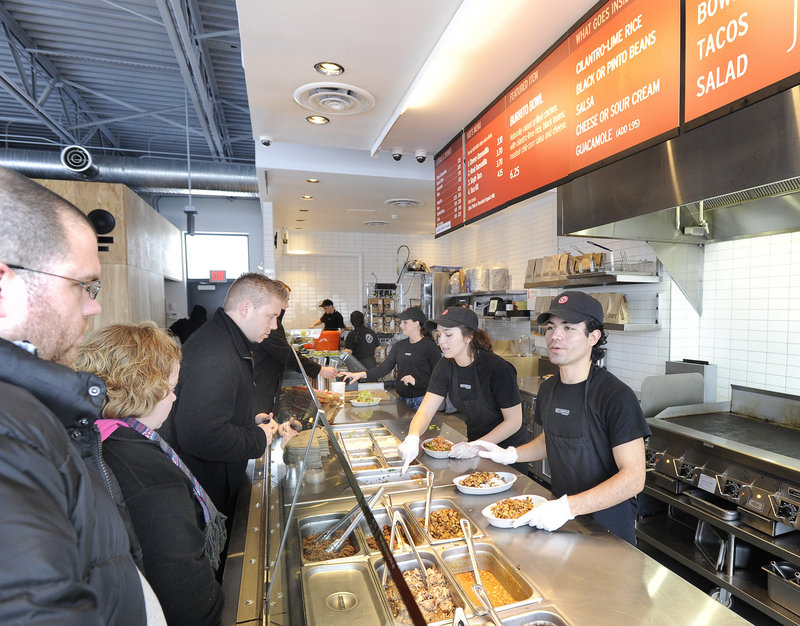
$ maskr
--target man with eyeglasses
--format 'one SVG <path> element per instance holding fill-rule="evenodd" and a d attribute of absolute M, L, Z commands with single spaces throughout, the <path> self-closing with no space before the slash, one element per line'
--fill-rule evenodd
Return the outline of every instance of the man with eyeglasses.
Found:
<path fill-rule="evenodd" d="M 100 417 L 106 388 L 98 377 L 69 369 L 90 318 L 102 310 L 97 298 L 101 284 L 96 235 L 86 216 L 70 203 L 19 174 L 0 167 L 0 441 L 0 623 L 117 624 L 163 623 L 163 612 L 132 557 L 141 558 L 138 543 L 120 513 L 125 509 L 117 483 L 103 461 L 94 421 Z"/>

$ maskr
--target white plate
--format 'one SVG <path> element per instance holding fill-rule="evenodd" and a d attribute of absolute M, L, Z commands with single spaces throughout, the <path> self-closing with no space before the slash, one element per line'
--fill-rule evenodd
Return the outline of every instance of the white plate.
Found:
<path fill-rule="evenodd" d="M 351 400 L 352 406 L 357 407 L 371 407 L 376 406 L 380 403 L 380 399 L 374 399 L 376 400 L 362 402 L 355 400 Z"/>
<path fill-rule="evenodd" d="M 492 512 L 492 508 L 499 502 L 506 499 L 521 499 L 530 498 L 535 505 L 546 500 L 544 497 L 531 494 L 527 494 L 525 495 L 513 496 L 496 501 L 484 508 L 481 512 L 484 517 L 488 520 L 491 525 L 500 528 L 511 528 L 515 519 L 498 518 L 493 516 Z"/>
<path fill-rule="evenodd" d="M 426 448 L 424 444 L 428 442 L 433 440 L 435 438 L 429 438 L 421 442 L 421 447 L 424 452 L 434 458 L 441 459 L 445 458 L 449 458 L 450 451 L 437 451 Z"/>
<path fill-rule="evenodd" d="M 507 472 L 494 472 L 507 481 L 503 485 L 492 487 L 471 487 L 460 485 L 461 481 L 468 477 L 469 474 L 459 476 L 453 479 L 453 482 L 460 492 L 470 495 L 489 495 L 502 492 L 511 488 L 515 481 L 517 476 L 515 473 Z"/>

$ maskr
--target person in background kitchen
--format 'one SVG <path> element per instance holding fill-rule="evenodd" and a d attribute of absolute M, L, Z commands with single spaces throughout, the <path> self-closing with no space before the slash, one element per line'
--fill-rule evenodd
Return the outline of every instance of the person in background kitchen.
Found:
<path fill-rule="evenodd" d="M 107 390 L 102 419 L 95 422 L 103 442 L 104 457 L 118 480 L 142 550 L 146 577 L 158 597 L 170 626 L 210 626 L 219 623 L 223 604 L 222 589 L 215 577 L 226 538 L 224 518 L 174 450 L 155 432 L 165 420 L 175 399 L 174 388 L 178 380 L 181 352 L 176 340 L 152 321 L 138 324 L 113 324 L 91 333 L 79 347 L 75 365 L 76 369 L 94 373 L 105 382 Z"/>
<path fill-rule="evenodd" d="M 357 310 L 350 313 L 350 321 L 354 329 L 347 334 L 344 351 L 354 356 L 366 369 L 376 368 L 375 351 L 379 343 L 377 333 L 371 328 L 365 325 L 365 318 L 363 312 Z"/>
<path fill-rule="evenodd" d="M 181 344 L 184 344 L 190 335 L 202 326 L 207 320 L 207 310 L 201 305 L 194 305 L 188 318 L 182 318 L 176 321 L 169 327 L 169 331 L 179 339 Z"/>
<path fill-rule="evenodd" d="M 537 322 L 545 325 L 545 335 L 550 361 L 559 366 L 559 373 L 541 384 L 534 408 L 535 421 L 542 425 L 543 433 L 524 446 L 503 448 L 483 442 L 476 442 L 482 456 L 500 463 L 527 462 L 547 458 L 552 476 L 552 493 L 557 499 L 543 502 L 517 521 L 517 526 L 526 523 L 550 531 L 555 530 L 577 515 L 589 514 L 607 529 L 635 546 L 636 495 L 643 489 L 646 469 L 644 440 L 651 434 L 634 391 L 597 363 L 605 354 L 606 334 L 603 327 L 603 310 L 601 304 L 589 294 L 571 290 L 554 297 L 548 311 L 538 315 Z"/>
<path fill-rule="evenodd" d="M 22 175 L 0 167 L 0 399 L 0 618 L 0 624 L 127 624 L 165 623 L 156 596 L 137 568 L 142 556 L 128 519 L 123 522 L 124 505 L 120 489 L 103 458 L 94 424 L 101 416 L 106 387 L 97 376 L 70 368 L 90 317 L 99 314 L 100 267 L 96 233 L 86 216 L 72 204 Z"/>
<path fill-rule="evenodd" d="M 272 439 L 276 425 L 256 422 L 269 417 L 255 412 L 253 352 L 254 344 L 263 341 L 277 325 L 277 320 L 287 296 L 285 288 L 275 281 L 259 273 L 245 273 L 234 281 L 227 294 L 223 305 L 208 322 L 192 335 L 183 347 L 183 362 L 176 391 L 177 399 L 160 433 L 178 454 L 208 494 L 215 505 L 226 517 L 229 532 L 238 491 L 243 481 L 248 460 L 261 456 Z"/>
<path fill-rule="evenodd" d="M 411 307 L 399 314 L 401 332 L 407 337 L 393 344 L 384 362 L 364 372 L 346 374 L 344 379 L 348 382 L 361 380 L 376 381 L 388 374 L 397 366 L 395 389 L 402 402 L 414 410 L 418 409 L 426 392 L 431 375 L 436 365 L 441 359 L 441 350 L 437 347 L 425 325 L 427 318 L 419 307 Z"/>
<path fill-rule="evenodd" d="M 281 312 L 277 320 L 277 325 L 264 340 L 257 345 L 254 350 L 255 410 L 259 413 L 271 414 L 278 403 L 285 368 L 289 367 L 299 372 L 297 361 L 292 353 L 292 348 L 288 343 L 282 321 L 289 304 L 291 289 L 286 283 L 276 280 L 287 291 L 287 299 L 283 302 Z M 319 375 L 327 379 L 334 379 L 337 374 L 336 367 L 322 366 L 317 362 L 302 355 L 298 355 L 304 371 L 310 379 L 314 379 Z M 285 422 L 277 427 L 285 442 L 297 433 Z"/>
<path fill-rule="evenodd" d="M 329 299 L 324 299 L 318 306 L 323 308 L 324 313 L 318 320 L 310 325 L 311 329 L 322 324 L 324 330 L 339 330 L 345 328 L 345 324 L 341 313 L 335 310 L 333 302 Z"/>
<path fill-rule="evenodd" d="M 476 439 L 500 443 L 504 446 L 519 446 L 528 441 L 527 431 L 522 419 L 522 402 L 514 366 L 493 353 L 490 339 L 484 330 L 479 329 L 477 314 L 469 308 L 447 308 L 433 321 L 424 323 L 429 330 L 437 329 L 439 346 L 444 356 L 433 370 L 425 396 L 409 427 L 408 435 L 400 446 L 404 472 L 419 453 L 419 438 L 427 429 L 435 413 L 447 396 L 466 421 L 468 442 L 455 444 L 449 455 L 454 458 L 469 458 L 477 456 L 479 449 L 468 444 Z M 522 473 L 527 474 L 527 463 L 514 465 Z"/>

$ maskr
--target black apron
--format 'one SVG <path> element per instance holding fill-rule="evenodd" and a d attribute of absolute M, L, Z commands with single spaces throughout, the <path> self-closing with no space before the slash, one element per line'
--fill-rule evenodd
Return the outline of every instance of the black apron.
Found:
<path fill-rule="evenodd" d="M 498 417 L 493 406 L 488 403 L 482 392 L 479 373 L 475 370 L 475 386 L 470 391 L 459 387 L 459 367 L 453 359 L 451 363 L 452 373 L 450 388 L 448 394 L 453 405 L 464 415 L 467 428 L 467 441 L 474 441 L 486 435 L 503 421 L 502 414 Z M 523 423 L 517 432 L 498 444 L 501 447 L 520 446 L 528 442 L 529 438 L 523 418 Z M 510 465 L 524 475 L 527 475 L 528 467 L 528 462 L 521 462 Z M 474 363 L 477 365 L 477 355 Z"/>
<path fill-rule="evenodd" d="M 592 476 L 605 476 L 608 470 L 604 467 L 589 435 L 588 416 L 588 396 L 589 386 L 599 368 L 594 364 L 585 383 L 583 409 L 580 415 L 580 435 L 576 437 L 574 430 L 568 435 L 558 427 L 565 422 L 555 419 L 548 420 L 548 427 L 545 431 L 545 438 L 547 458 L 550 465 L 553 495 L 557 498 L 565 494 L 574 496 L 578 491 L 569 487 L 583 481 Z M 636 546 L 635 521 L 637 508 L 636 499 L 632 498 L 606 509 L 590 514 L 593 519 L 615 534 L 631 544 Z M 540 405 L 543 417 L 550 415 L 550 408 L 556 385 L 560 384 L 560 374 L 556 373 L 553 391 Z"/>

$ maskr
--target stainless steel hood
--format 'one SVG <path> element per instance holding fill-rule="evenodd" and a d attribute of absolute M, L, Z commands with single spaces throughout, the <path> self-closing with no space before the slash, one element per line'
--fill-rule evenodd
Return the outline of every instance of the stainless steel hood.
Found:
<path fill-rule="evenodd" d="M 571 181 L 558 188 L 559 234 L 647 241 L 698 312 L 702 312 L 702 274 L 703 246 L 708 243 L 800 230 L 800 86 L 790 89 Z"/>

